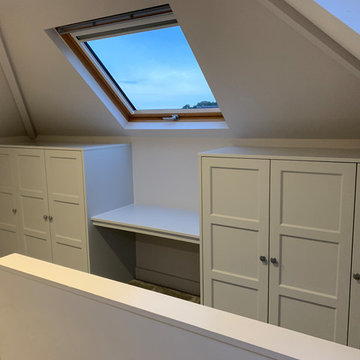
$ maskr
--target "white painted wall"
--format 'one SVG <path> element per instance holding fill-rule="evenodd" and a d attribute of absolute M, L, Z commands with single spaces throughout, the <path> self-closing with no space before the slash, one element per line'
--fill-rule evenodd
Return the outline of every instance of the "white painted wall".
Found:
<path fill-rule="evenodd" d="M 133 137 L 131 141 L 133 150 L 133 167 L 134 193 L 135 203 L 150 204 L 162 206 L 175 207 L 186 210 L 199 210 L 199 186 L 198 153 L 216 148 L 235 145 L 244 146 L 320 147 L 340 148 L 353 147 L 360 148 L 360 140 L 347 141 L 343 140 L 303 140 L 291 139 L 287 140 L 275 139 L 247 139 L 225 138 L 190 138 L 186 137 L 174 138 Z"/>
<path fill-rule="evenodd" d="M 360 93 L 360 81 L 356 76 L 293 28 L 260 2 L 251 0 L 229 0 L 222 2 L 216 1 L 174 2 L 174 9 L 201 65 L 228 122 L 231 134 L 235 137 L 247 138 L 252 137 L 279 138 L 283 137 L 306 138 L 356 137 L 360 107 L 358 100 Z"/>
<path fill-rule="evenodd" d="M 160 0 L 104 0 L 100 2 L 95 0 L 38 0 L 29 2 L 25 0 L 3 0 L 0 4 L 0 21 L 3 32 L 16 73 L 37 132 L 41 135 L 110 136 L 128 135 L 135 136 L 187 136 L 208 137 L 213 135 L 246 138 L 360 138 L 360 78 L 342 64 L 336 56 L 332 56 L 289 25 L 263 3 L 269 0 L 201 0 L 193 1 L 173 0 L 169 1 L 217 99 L 228 123 L 230 130 L 212 131 L 151 131 L 123 131 L 117 122 L 69 63 L 45 32 L 49 28 L 74 22 L 161 4 Z"/>

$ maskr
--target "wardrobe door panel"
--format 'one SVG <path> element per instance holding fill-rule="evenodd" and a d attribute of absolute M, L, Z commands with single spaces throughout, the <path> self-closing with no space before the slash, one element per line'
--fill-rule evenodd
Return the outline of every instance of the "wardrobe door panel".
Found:
<path fill-rule="evenodd" d="M 8 255 L 17 252 L 19 253 L 17 243 L 18 245 L 18 235 L 16 231 L 5 230 L 5 229 L 0 228 L 0 257 Z"/>
<path fill-rule="evenodd" d="M 247 287 L 242 285 L 244 284 L 238 285 L 233 283 L 229 283 L 213 279 L 212 281 L 213 301 L 213 307 L 219 309 L 244 316 L 250 318 L 257 319 L 259 314 L 259 295 L 258 290 L 253 287 Z"/>
<path fill-rule="evenodd" d="M 14 157 L 13 150 L 8 148 L 0 148 L 0 257 L 16 252 L 22 252 L 22 248 L 20 244 L 18 230 L 17 190 L 16 181 L 14 174 Z"/>
<path fill-rule="evenodd" d="M 252 259 L 257 259 L 259 239 L 259 234 L 257 231 L 220 225 L 212 225 L 212 266 L 214 271 L 237 275 L 240 274 L 245 277 L 254 279 L 258 277 L 258 262 Z"/>
<path fill-rule="evenodd" d="M 46 217 L 48 213 L 48 207 L 47 203 L 43 198 L 27 196 L 21 195 L 21 203 L 22 225 L 24 234 L 36 237 L 41 238 L 47 239 L 49 235 L 49 225 L 48 221 Z"/>
<path fill-rule="evenodd" d="M 269 319 L 271 323 L 315 336 L 345 344 L 347 339 L 349 283 L 351 256 L 355 179 L 355 164 L 299 161 L 271 161 L 270 242 L 270 257 L 274 260 L 270 263 L 269 304 Z"/>
<path fill-rule="evenodd" d="M 71 267 L 79 270 L 88 271 L 88 264 L 86 222 L 84 193 L 82 156 L 80 151 L 54 150 L 46 150 L 46 165 L 49 201 L 51 233 L 53 252 L 53 261 L 58 264 Z"/>
<path fill-rule="evenodd" d="M 349 319 L 349 336 L 348 345 L 356 348 L 360 349 L 360 177 L 359 175 L 360 167 L 358 163 L 358 172 L 356 192 L 355 220 L 354 232 L 353 253 L 351 280 L 350 314 Z"/>
<path fill-rule="evenodd" d="M 261 261 L 260 256 L 268 257 L 268 213 L 269 191 L 269 161 L 263 160 L 253 160 L 214 158 L 202 158 L 202 197 L 203 271 L 204 301 L 206 305 L 263 321 L 267 321 L 268 266 L 266 260 Z"/>
<path fill-rule="evenodd" d="M 30 149 L 15 149 L 15 154 L 16 174 L 18 186 L 18 197 L 20 217 L 20 232 L 25 250 L 25 254 L 34 257 L 47 261 L 52 261 L 52 254 L 50 238 L 50 233 L 48 217 L 49 215 L 46 178 L 44 150 Z"/>
<path fill-rule="evenodd" d="M 15 198 L 14 194 L 9 192 L 0 190 L 0 228 L 6 230 L 15 232 L 16 230 L 16 217 L 14 217 L 14 212 L 11 210 L 16 208 L 15 202 Z"/>
<path fill-rule="evenodd" d="M 52 262 L 52 254 L 51 249 L 49 249 L 49 241 L 45 238 L 43 236 L 29 235 L 29 232 L 25 232 L 27 233 L 22 236 L 24 236 L 24 240 L 26 244 L 26 255 L 32 257 L 42 260 Z"/>

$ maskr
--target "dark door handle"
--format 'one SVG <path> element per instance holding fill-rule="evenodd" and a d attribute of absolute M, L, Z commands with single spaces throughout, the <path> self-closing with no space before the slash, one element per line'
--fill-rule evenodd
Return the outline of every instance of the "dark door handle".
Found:
<path fill-rule="evenodd" d="M 353 273 L 353 278 L 358 281 L 360 280 L 360 273 L 355 273 L 354 275 Z"/>
<path fill-rule="evenodd" d="M 273 264 L 277 264 L 278 262 L 276 258 L 270 258 L 271 263 Z"/>
<path fill-rule="evenodd" d="M 260 256 L 260 261 L 262 262 L 266 262 L 267 260 L 266 256 Z"/>

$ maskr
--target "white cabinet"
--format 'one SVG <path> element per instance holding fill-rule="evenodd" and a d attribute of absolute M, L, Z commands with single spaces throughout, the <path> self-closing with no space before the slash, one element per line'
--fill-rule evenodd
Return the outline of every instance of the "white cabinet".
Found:
<path fill-rule="evenodd" d="M 350 310 L 349 323 L 349 339 L 348 344 L 353 347 L 360 349 L 360 177 L 359 175 L 360 167 L 358 164 L 357 190 L 356 195 L 355 218 L 354 234 L 353 257 L 352 265 L 351 282 Z"/>
<path fill-rule="evenodd" d="M 14 150 L 17 181 L 18 185 L 18 209 L 20 217 L 20 234 L 26 255 L 88 272 L 88 264 L 83 177 L 81 151 L 53 150 L 46 150 L 22 148 Z"/>
<path fill-rule="evenodd" d="M 47 261 L 52 261 L 52 254 L 50 234 L 50 225 L 48 220 L 49 214 L 45 162 L 45 150 L 41 150 L 29 148 L 22 148 L 20 149 L 14 149 L 15 157 L 15 171 L 18 187 L 18 211 L 20 219 L 20 239 L 25 255 L 38 258 Z"/>
<path fill-rule="evenodd" d="M 131 149 L 129 145 L 122 145 L 52 147 L 48 146 L 0 146 L 0 170 L 2 175 L 0 179 L 0 256 L 16 252 L 83 271 L 93 271 L 97 274 L 115 278 L 123 266 L 119 255 L 112 250 L 113 246 L 94 229 L 89 218 L 100 210 L 107 210 L 132 203 Z M 105 259 L 99 259 L 105 252 L 109 257 Z M 91 248 L 97 249 L 90 255 Z"/>
<path fill-rule="evenodd" d="M 21 251 L 20 247 L 18 225 L 17 202 L 17 188 L 14 173 L 14 168 L 13 153 L 12 149 L 0 148 L 0 257 L 16 252 Z"/>
<path fill-rule="evenodd" d="M 292 161 L 279 161 L 273 160 L 271 164 L 270 223 L 270 258 L 277 261 L 273 264 L 270 259 L 269 296 L 269 323 L 341 343 L 346 345 L 348 320 L 349 278 L 351 259 L 352 236 L 356 164 L 347 163 Z"/>
<path fill-rule="evenodd" d="M 46 150 L 46 166 L 48 191 L 49 219 L 53 258 L 53 262 L 62 265 L 86 271 L 88 270 L 88 259 L 85 200 L 84 193 L 84 180 L 81 153 L 76 151 Z"/>
<path fill-rule="evenodd" d="M 204 304 L 213 307 L 267 322 L 268 286 L 268 271 L 266 263 L 259 260 L 260 256 L 268 256 L 269 186 L 269 162 L 265 160 L 202 158 L 202 229 Z"/>
<path fill-rule="evenodd" d="M 288 154 L 283 150 L 278 154 L 264 150 L 231 148 L 201 154 L 202 222 L 203 302 L 207 305 L 326 339 L 346 344 L 348 327 L 353 218 L 355 192 L 356 160 L 345 158 L 338 162 L 332 158 L 306 154 L 301 156 Z M 359 327 L 358 305 L 352 305 L 358 320 L 353 323 L 354 329 Z M 360 304 L 358 289 L 353 291 L 354 303 Z M 354 280 L 353 287 L 360 284 Z M 357 329 L 357 342 L 360 337 Z"/>

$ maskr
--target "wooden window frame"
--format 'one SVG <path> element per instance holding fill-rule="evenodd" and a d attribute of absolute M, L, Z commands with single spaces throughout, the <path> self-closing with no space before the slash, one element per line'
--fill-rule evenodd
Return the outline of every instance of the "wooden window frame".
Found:
<path fill-rule="evenodd" d="M 185 122 L 213 122 L 224 121 L 224 118 L 219 108 L 189 109 L 144 110 L 134 110 L 129 102 L 120 93 L 121 91 L 117 90 L 111 80 L 106 78 L 100 68 L 96 63 L 82 47 L 70 32 L 74 31 L 91 28 L 87 21 L 85 24 L 74 24 L 69 26 L 56 28 L 58 33 L 73 53 L 80 61 L 92 77 L 128 122 L 165 122 L 164 118 L 174 115 L 178 115 L 178 121 Z M 106 19 L 100 23 L 101 25 L 114 23 L 110 16 L 109 20 L 106 24 Z M 63 28 L 70 28 L 75 30 L 66 31 L 62 31 Z M 162 13 L 171 13 L 171 11 L 165 9 Z M 138 18 L 149 16 L 140 14 Z M 117 20 L 119 23 L 121 20 Z"/>

